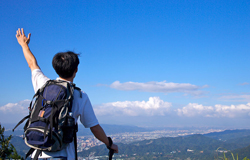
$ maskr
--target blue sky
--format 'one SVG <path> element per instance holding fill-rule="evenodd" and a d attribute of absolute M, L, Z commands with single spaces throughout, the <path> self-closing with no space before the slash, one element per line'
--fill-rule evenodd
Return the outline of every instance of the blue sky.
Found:
<path fill-rule="evenodd" d="M 239 0 L 231 1 L 226 0 L 216 1 L 196 1 L 192 0 L 184 1 L 160 1 L 124 1 L 120 0 L 112 1 L 46 1 L 20 1 L 12 0 L 2 2 L 0 6 L 1 61 L 0 66 L 1 81 L 0 106 L 0 123 L 16 123 L 28 113 L 26 106 L 34 93 L 31 83 L 30 71 L 15 37 L 16 30 L 23 27 L 26 34 L 31 33 L 30 48 L 36 57 L 43 72 L 51 79 L 58 78 L 52 67 L 51 60 L 56 52 L 71 50 L 81 53 L 79 71 L 75 80 L 76 84 L 88 94 L 100 123 L 117 124 L 126 124 L 144 126 L 210 126 L 247 127 L 250 119 L 250 76 L 249 72 L 250 46 L 250 1 Z"/>

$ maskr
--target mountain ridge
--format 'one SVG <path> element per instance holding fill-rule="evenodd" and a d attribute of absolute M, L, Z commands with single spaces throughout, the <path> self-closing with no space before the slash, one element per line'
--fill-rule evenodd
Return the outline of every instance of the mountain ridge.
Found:
<path fill-rule="evenodd" d="M 132 142 L 128 144 L 118 143 L 120 152 L 119 155 L 135 156 L 132 154 L 136 154 L 137 156 L 146 157 L 157 156 L 153 153 L 160 153 L 158 158 L 161 159 L 162 155 L 173 157 L 180 157 L 185 158 L 190 157 L 197 158 L 206 157 L 206 159 L 213 159 L 215 152 L 219 147 L 231 150 L 234 154 L 238 153 L 242 156 L 249 156 L 246 153 L 250 152 L 250 134 L 248 129 L 242 130 L 228 130 L 220 132 L 215 132 L 207 134 L 195 134 L 186 136 L 172 137 L 164 137 L 156 139 L 152 139 L 140 141 Z M 23 140 L 21 137 L 13 136 L 13 138 L 11 141 L 17 150 L 20 155 L 24 156 L 29 148 L 25 145 Z M 102 145 L 100 146 L 93 147 L 88 150 L 84 150 L 83 152 L 79 152 L 79 156 L 85 157 L 94 152 L 99 155 L 107 155 L 107 151 L 106 146 Z M 222 137 L 227 140 L 219 140 Z M 136 126 L 134 130 L 138 129 Z M 108 126 L 111 127 L 112 125 Z"/>

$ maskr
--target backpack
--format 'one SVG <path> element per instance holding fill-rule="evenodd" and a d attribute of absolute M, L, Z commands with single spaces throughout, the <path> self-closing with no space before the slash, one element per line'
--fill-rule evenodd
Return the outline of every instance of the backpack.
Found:
<path fill-rule="evenodd" d="M 13 130 L 19 125 L 24 122 L 25 119 L 28 119 L 24 127 L 24 140 L 26 144 L 31 148 L 26 155 L 26 159 L 35 150 L 37 150 L 34 159 L 38 159 L 39 154 L 43 151 L 55 152 L 63 149 L 70 143 L 74 140 L 75 148 L 75 156 L 77 160 L 77 143 L 76 132 L 78 131 L 77 122 L 75 125 L 75 120 L 72 116 L 72 106 L 74 89 L 80 90 L 80 88 L 76 87 L 73 83 L 71 84 L 66 81 L 60 80 L 50 80 L 45 83 L 45 85 L 39 89 L 33 97 L 29 107 L 29 115 L 23 118 L 16 126 Z M 82 97 L 81 92 L 80 93 L 80 97 Z"/>

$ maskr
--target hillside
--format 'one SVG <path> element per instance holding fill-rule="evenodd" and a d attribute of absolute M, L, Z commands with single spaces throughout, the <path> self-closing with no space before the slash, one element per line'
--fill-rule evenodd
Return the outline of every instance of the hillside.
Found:
<path fill-rule="evenodd" d="M 243 137 L 248 136 L 250 135 L 250 130 L 248 129 L 244 129 L 240 130 L 238 129 L 236 130 L 226 130 L 222 132 L 216 132 L 205 134 L 203 135 L 205 136 L 219 140 L 224 141 L 230 140 L 231 139 L 235 139 Z"/>
<path fill-rule="evenodd" d="M 120 151 L 120 155 L 124 154 L 124 155 L 139 157 L 147 157 L 154 156 L 159 159 L 163 159 L 167 157 L 176 158 L 186 158 L 191 157 L 195 159 L 204 159 L 206 156 L 206 159 L 214 159 L 216 149 L 220 147 L 225 148 L 229 150 L 237 149 L 238 148 L 242 148 L 242 146 L 236 143 L 229 143 L 218 140 L 198 134 L 190 136 L 182 137 L 176 137 L 172 138 L 170 137 L 151 140 L 146 140 L 138 142 L 131 143 L 127 145 L 123 144 L 119 144 Z M 86 151 L 81 152 L 79 155 L 86 156 L 94 152 L 98 155 L 105 155 L 107 152 L 105 146 L 97 146 L 99 147 L 94 147 Z"/>
<path fill-rule="evenodd" d="M 147 140 L 139 141 L 128 144 L 119 143 L 119 154 L 115 156 L 127 155 L 128 157 L 132 157 L 137 158 L 142 157 L 145 159 L 149 159 L 155 157 L 158 159 L 170 159 L 186 158 L 190 157 L 192 159 L 214 159 L 216 149 L 220 147 L 229 150 L 231 150 L 234 154 L 239 153 L 239 156 L 244 158 L 245 156 L 250 157 L 249 152 L 250 154 L 250 135 L 246 137 L 248 130 L 242 131 L 235 130 L 237 131 L 230 130 L 225 132 L 219 133 L 213 133 L 208 136 L 199 134 L 181 137 L 167 137 L 156 139 Z M 20 155 L 24 156 L 29 149 L 24 143 L 23 138 L 14 136 L 11 142 L 15 147 Z M 85 157 L 92 153 L 95 153 L 95 155 L 107 155 L 108 151 L 104 145 L 101 145 L 83 151 L 79 153 L 79 156 Z M 228 139 L 225 141 L 218 140 L 218 138 L 223 136 Z M 232 137 L 238 137 L 233 139 Z"/>
<path fill-rule="evenodd" d="M 233 143 L 241 145 L 242 147 L 246 147 L 246 146 L 250 145 L 249 141 L 250 143 L 250 135 L 248 136 L 244 136 L 239 138 L 231 139 L 230 139 L 225 142 L 229 143 Z"/>

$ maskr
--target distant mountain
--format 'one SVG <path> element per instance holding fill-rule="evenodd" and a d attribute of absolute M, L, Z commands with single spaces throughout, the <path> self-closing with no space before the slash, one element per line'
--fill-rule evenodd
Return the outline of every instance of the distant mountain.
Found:
<path fill-rule="evenodd" d="M 250 130 L 248 129 L 244 129 L 240 130 L 239 129 L 235 130 L 226 130 L 222 132 L 216 132 L 205 134 L 203 135 L 205 136 L 219 140 L 223 141 L 227 141 L 227 140 L 239 138 L 247 136 L 250 136 Z"/>
<path fill-rule="evenodd" d="M 179 137 L 166 137 L 157 139 L 145 140 L 141 141 L 133 142 L 129 144 L 119 144 L 119 155 L 125 155 L 139 157 L 150 157 L 147 159 L 153 159 L 153 157 L 157 157 L 157 159 L 169 159 L 165 157 L 173 158 L 178 158 L 185 159 L 189 157 L 192 159 L 214 159 L 215 152 L 219 147 L 231 150 L 234 154 L 238 153 L 240 157 L 246 157 L 250 158 L 250 139 L 249 130 L 226 130 L 228 131 L 218 132 L 203 135 L 199 134 L 187 136 Z M 102 125 L 107 134 L 119 133 L 126 132 L 141 132 L 148 131 L 143 128 L 130 126 Z M 24 156 L 29 149 L 24 143 L 23 138 L 14 136 L 11 142 L 15 147 L 20 155 Z M 107 150 L 105 145 L 100 145 L 79 153 L 79 156 L 85 157 L 94 152 L 99 155 L 107 155 Z M 87 135 L 86 131 L 90 130 L 83 127 L 80 127 L 79 130 L 78 135 Z"/>
<path fill-rule="evenodd" d="M 13 144 L 19 155 L 22 155 L 20 156 L 25 157 L 26 154 L 30 148 L 26 145 L 23 139 L 23 138 L 17 136 L 13 136 L 11 140 L 11 144 Z"/>
<path fill-rule="evenodd" d="M 107 134 L 114 134 L 118 133 L 131 132 L 146 132 L 153 131 L 153 129 L 147 128 L 149 129 L 135 126 L 123 125 L 115 125 L 105 124 L 101 124 L 101 125 Z"/>
<path fill-rule="evenodd" d="M 101 124 L 101 126 L 104 130 L 107 135 L 122 133 L 129 132 L 127 133 L 136 132 L 148 132 L 153 130 L 149 129 L 148 129 L 140 127 L 135 126 L 121 125 L 113 125 L 105 124 Z M 77 135 L 80 136 L 93 135 L 90 130 L 89 128 L 84 128 L 84 126 L 80 124 L 78 126 L 78 131 Z"/>
<path fill-rule="evenodd" d="M 4 135 L 9 136 L 7 135 L 11 135 L 18 136 L 23 135 L 24 132 L 23 129 L 17 129 L 13 132 L 12 130 L 5 130 Z"/>
<path fill-rule="evenodd" d="M 224 147 L 229 149 L 230 150 L 243 147 L 241 146 L 243 145 L 232 143 L 227 143 L 214 139 L 204 136 L 200 134 L 196 134 L 196 135 L 187 136 L 183 137 L 167 137 L 151 140 L 146 140 L 139 142 L 134 142 L 129 145 L 135 145 L 139 146 L 146 145 L 155 145 L 170 146 L 171 148 L 171 150 L 178 150 L 185 151 L 188 149 L 207 152 L 214 151 L 219 147 Z"/>
<path fill-rule="evenodd" d="M 164 156 L 170 155 L 171 152 L 175 151 L 175 154 L 172 154 L 172 157 L 187 158 L 191 156 L 195 156 L 192 158 L 199 158 L 203 159 L 205 156 L 207 160 L 208 159 L 213 159 L 215 152 L 219 147 L 226 148 L 229 150 L 237 149 L 238 148 L 242 148 L 242 146 L 238 144 L 231 143 L 227 143 L 222 141 L 211 138 L 198 134 L 189 136 L 181 137 L 168 137 L 156 139 L 140 141 L 141 142 L 135 142 L 128 144 L 119 144 L 120 155 L 124 154 L 125 155 L 132 156 L 135 154 L 142 157 L 144 156 L 148 156 L 154 153 L 160 153 L 159 155 Z M 104 155 L 108 152 L 105 146 L 97 146 L 85 151 L 78 154 L 82 156 L 86 156 L 94 152 L 98 155 Z"/>
<path fill-rule="evenodd" d="M 239 138 L 231 139 L 230 139 L 225 142 L 230 143 L 238 144 L 242 146 L 242 148 L 247 146 L 250 145 L 250 135 L 246 136 L 244 136 Z"/>
<path fill-rule="evenodd" d="M 114 134 L 128 132 L 128 133 L 135 132 L 145 132 L 152 131 L 152 129 L 148 129 L 140 127 L 135 126 L 123 125 L 115 125 L 105 124 L 101 124 L 102 127 L 106 133 L 107 134 L 109 135 Z M 13 135 L 17 136 L 19 135 L 23 135 L 23 127 L 18 127 L 13 133 L 12 131 L 14 125 L 8 125 L 12 127 L 12 128 L 8 128 L 5 132 L 5 135 Z M 81 136 L 92 135 L 92 134 L 89 128 L 84 128 L 84 126 L 80 124 L 78 124 L 78 136 Z"/>

